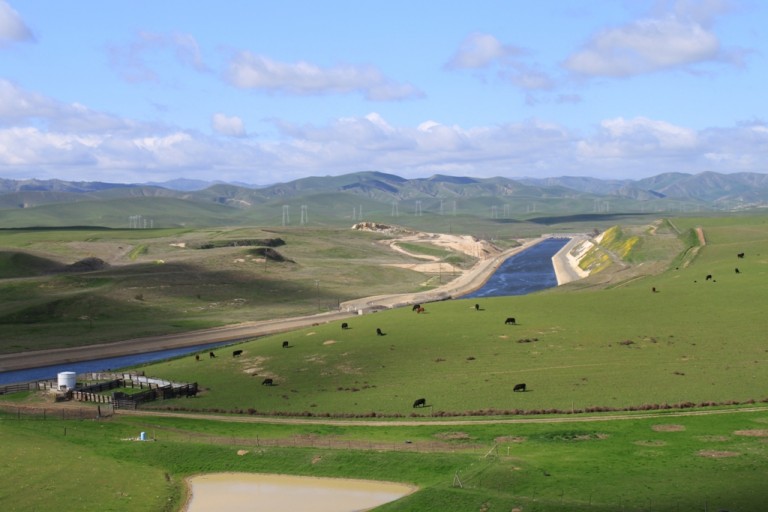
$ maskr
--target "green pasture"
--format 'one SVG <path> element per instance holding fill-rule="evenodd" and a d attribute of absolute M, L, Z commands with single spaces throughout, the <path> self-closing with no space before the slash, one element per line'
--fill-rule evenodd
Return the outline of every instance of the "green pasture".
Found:
<path fill-rule="evenodd" d="M 644 409 L 662 406 L 720 404 L 768 400 L 768 356 L 762 310 L 768 288 L 768 255 L 768 225 L 757 222 L 709 227 L 703 223 L 708 242 L 686 266 L 677 266 L 672 256 L 666 270 L 651 275 L 633 274 L 625 280 L 619 271 L 610 285 L 594 289 L 579 283 L 526 296 L 450 301 L 425 304 L 426 313 L 418 314 L 404 308 L 349 318 L 346 331 L 336 322 L 241 343 L 242 357 L 232 358 L 230 349 L 220 349 L 216 359 L 188 357 L 145 366 L 145 372 L 173 380 L 198 382 L 204 391 L 197 398 L 169 400 L 155 406 L 188 410 L 243 411 L 248 414 L 298 414 L 320 416 L 438 416 L 516 414 L 520 412 Z M 671 242 L 658 234 L 648 235 L 635 248 L 637 259 L 644 260 Z M 413 400 L 424 397 L 429 407 L 413 410 Z M 527 383 L 526 393 L 511 392 L 516 383 Z M 262 386 L 263 378 L 272 378 L 275 386 Z M 506 317 L 515 317 L 517 325 L 505 325 Z M 736 259 L 737 252 L 746 252 L 744 259 Z M 387 335 L 377 337 L 377 327 Z"/>
<path fill-rule="evenodd" d="M 622 420 L 576 421 L 575 417 L 558 423 L 514 423 L 400 426 L 263 424 L 182 418 L 117 416 L 105 421 L 65 421 L 53 419 L 16 419 L 13 414 L 0 414 L 0 432 L 6 442 L 0 448 L 5 477 L 0 484 L 3 510 L 20 511 L 56 508 L 64 510 L 178 510 L 185 495 L 183 477 L 206 472 L 250 472 L 332 477 L 351 477 L 416 484 L 418 492 L 377 509 L 383 511 L 501 510 L 574 511 L 697 511 L 716 510 L 761 511 L 768 496 L 765 481 L 768 427 L 768 411 L 753 412 L 741 411 L 703 416 L 628 417 Z M 324 448 L 324 441 L 349 442 L 352 449 Z M 364 443 L 390 442 L 391 448 L 371 450 Z M 132 442 L 143 431 L 152 441 Z M 282 440 L 282 447 L 270 445 L 265 440 Z M 317 444 L 304 446 L 309 438 Z"/>

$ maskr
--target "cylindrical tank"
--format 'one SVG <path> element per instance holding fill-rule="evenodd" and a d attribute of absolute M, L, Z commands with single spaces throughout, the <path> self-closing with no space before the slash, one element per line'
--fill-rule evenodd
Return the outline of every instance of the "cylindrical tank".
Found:
<path fill-rule="evenodd" d="M 74 390 L 76 386 L 76 372 L 68 371 L 63 372 L 58 372 L 58 390 Z"/>

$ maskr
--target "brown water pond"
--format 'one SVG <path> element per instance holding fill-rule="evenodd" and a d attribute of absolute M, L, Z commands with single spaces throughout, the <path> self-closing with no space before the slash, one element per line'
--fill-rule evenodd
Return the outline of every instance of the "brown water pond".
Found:
<path fill-rule="evenodd" d="M 195 476 L 188 479 L 190 490 L 190 498 L 184 510 L 186 512 L 205 512 L 214 511 L 241 512 L 257 510 L 261 512 L 283 512 L 287 510 L 306 512 L 357 512 L 367 510 L 398 499 L 415 491 L 413 486 L 396 483 L 360 480 L 243 473 L 218 473 Z"/>

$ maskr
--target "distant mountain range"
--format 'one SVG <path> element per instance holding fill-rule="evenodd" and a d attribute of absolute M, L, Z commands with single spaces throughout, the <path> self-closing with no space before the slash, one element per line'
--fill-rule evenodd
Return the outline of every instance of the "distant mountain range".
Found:
<path fill-rule="evenodd" d="M 436 175 L 428 178 L 408 179 L 382 172 L 366 171 L 337 176 L 310 177 L 263 187 L 242 184 L 180 179 L 159 183 L 126 184 L 99 182 L 78 182 L 58 180 L 16 180 L 0 179 L 0 220 L 13 225 L 20 223 L 10 212 L 61 205 L 101 203 L 102 214 L 92 213 L 90 217 L 72 213 L 76 210 L 69 206 L 66 214 L 90 224 L 102 222 L 99 217 L 119 216 L 134 204 L 142 204 L 144 208 L 162 208 L 163 216 L 174 209 L 194 208 L 219 218 L 236 216 L 231 210 L 250 211 L 251 216 L 273 211 L 291 204 L 311 205 L 314 213 L 322 212 L 330 216 L 354 209 L 394 213 L 397 205 L 413 210 L 442 214 L 446 208 L 459 208 L 466 213 L 487 216 L 489 210 L 514 214 L 533 212 L 557 214 L 595 212 L 644 212 L 677 210 L 743 210 L 768 206 L 768 174 L 750 173 L 721 174 L 709 172 L 697 174 L 667 173 L 639 180 L 610 180 L 586 177 L 520 178 L 479 178 Z M 47 208 L 47 216 L 63 215 Z M 43 217 L 38 222 L 54 222 Z M 214 206 L 226 209 L 213 211 Z M 139 200 L 153 198 L 153 202 Z"/>
<path fill-rule="evenodd" d="M 184 179 L 136 184 L 50 180 L 16 180 L 0 179 L 0 195 L 40 195 L 43 202 L 72 199 L 67 195 L 84 194 L 95 199 L 109 190 L 108 196 L 166 195 L 191 198 L 190 194 L 205 197 L 220 194 L 224 197 L 257 197 L 263 200 L 273 197 L 293 197 L 315 193 L 344 192 L 386 199 L 407 199 L 421 196 L 443 198 L 483 196 L 570 196 L 577 193 L 642 200 L 661 199 L 693 200 L 708 203 L 724 202 L 750 204 L 762 204 L 768 202 L 768 174 L 752 173 L 723 174 L 708 172 L 698 174 L 668 173 L 638 180 L 611 180 L 587 177 L 518 178 L 479 178 L 436 175 L 428 178 L 406 179 L 392 174 L 370 171 L 336 176 L 310 177 L 263 187 L 241 183 Z"/>

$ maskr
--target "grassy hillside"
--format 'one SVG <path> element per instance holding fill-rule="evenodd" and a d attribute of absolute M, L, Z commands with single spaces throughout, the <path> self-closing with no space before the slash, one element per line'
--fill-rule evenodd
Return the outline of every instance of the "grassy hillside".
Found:
<path fill-rule="evenodd" d="M 635 511 L 726 510 L 761 512 L 768 497 L 765 485 L 768 413 L 765 404 L 768 375 L 761 311 L 768 283 L 768 222 L 758 217 L 678 218 L 647 225 L 620 226 L 622 234 L 605 242 L 617 264 L 585 280 L 528 296 L 426 304 L 423 315 L 402 308 L 353 318 L 347 331 L 335 323 L 239 344 L 244 353 L 235 359 L 223 348 L 216 359 L 186 357 L 142 368 L 150 375 L 198 382 L 205 390 L 197 397 L 155 403 L 157 410 L 183 410 L 184 417 L 118 415 L 110 421 L 61 421 L 51 413 L 44 422 L 14 412 L 0 414 L 0 436 L 11 441 L 0 448 L 0 460 L 10 461 L 14 476 L 0 484 L 0 500 L 8 510 L 68 509 L 179 510 L 184 497 L 183 477 L 203 472 L 240 471 L 395 480 L 419 485 L 419 492 L 377 510 L 430 512 L 440 510 Z M 333 232 L 210 230 L 205 239 L 274 235 L 286 238 L 285 254 L 299 262 L 312 253 L 330 261 L 325 276 L 335 268 L 370 264 L 358 278 L 363 282 L 376 264 L 389 260 L 375 250 L 375 236 L 365 235 L 341 246 Z M 127 256 L 136 244 L 147 247 L 135 260 L 142 272 L 123 276 L 113 268 L 99 277 L 68 277 L 73 284 L 61 296 L 77 296 L 80 290 L 112 290 L 101 297 L 119 296 L 117 282 L 147 280 L 154 269 L 183 263 L 188 251 L 169 246 L 169 240 L 199 240 L 198 233 L 178 231 L 124 245 L 94 231 L 87 238 L 106 255 L 117 242 Z M 155 287 L 141 289 L 154 301 L 188 300 L 178 287 Z M 60 470 L 41 460 L 72 458 L 77 477 L 60 481 Z M 612 413 L 591 417 L 578 411 L 629 408 L 641 409 L 612 420 Z M 329 416 L 369 418 L 378 423 L 334 424 Z M 121 440 L 147 430 L 156 442 L 139 444 Z M 21 394 L 11 405 L 39 404 L 39 397 Z M 227 251 L 209 262 L 209 271 L 232 259 Z M 294 414 L 325 423 L 289 423 L 284 416 Z M 76 244 L 73 234 L 59 254 L 65 262 Z M 37 233 L 29 241 L 37 250 L 51 235 Z M 25 280 L 5 280 L 15 294 L 28 285 Z M 175 251 L 184 257 L 161 264 L 152 261 Z M 212 273 L 205 286 L 212 289 L 227 275 Z M 410 406 L 415 398 L 425 397 L 429 407 L 415 410 Z M 513 394 L 512 385 L 525 381 L 528 391 Z M 304 274 L 308 291 L 316 290 L 314 278 Z M 84 491 L 83 481 L 99 483 L 98 489 Z M 663 407 L 682 405 L 685 417 Z M 224 422 L 210 412 L 232 412 Z M 264 377 L 273 378 L 277 386 L 261 386 Z M 627 252 L 616 250 L 637 235 Z M 207 420 L 189 416 L 192 411 L 207 413 Z M 695 228 L 702 228 L 705 244 L 701 246 Z M 504 325 L 508 316 L 516 317 L 518 325 Z M 400 278 L 378 274 L 371 281 Z M 192 267 L 178 267 L 176 274 L 190 273 Z M 301 274 L 302 268 L 292 268 L 283 275 Z M 714 403 L 742 403 L 716 408 Z M 255 283 L 245 281 L 243 292 Z"/>

